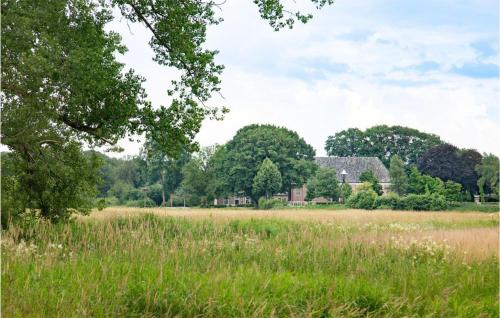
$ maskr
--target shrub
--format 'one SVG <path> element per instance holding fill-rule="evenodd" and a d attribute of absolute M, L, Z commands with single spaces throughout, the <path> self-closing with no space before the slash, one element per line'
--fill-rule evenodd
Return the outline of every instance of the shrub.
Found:
<path fill-rule="evenodd" d="M 140 190 L 136 188 L 131 188 L 126 194 L 126 195 L 125 199 L 128 201 L 140 200 L 144 198 L 144 195 L 141 190 Z"/>
<path fill-rule="evenodd" d="M 343 183 L 340 187 L 340 197 L 342 198 L 342 202 L 345 203 L 346 199 L 350 197 L 352 193 L 352 189 L 351 186 L 347 183 Z"/>
<path fill-rule="evenodd" d="M 104 197 L 106 206 L 116 206 L 120 204 L 120 203 L 119 199 L 113 196 L 109 196 L 111 197 L 106 197 L 105 199 Z"/>
<path fill-rule="evenodd" d="M 118 199 L 120 204 L 124 204 L 127 200 L 128 194 L 133 188 L 133 186 L 129 184 L 122 181 L 118 181 L 112 186 L 108 192 L 108 194 L 117 198 Z"/>
<path fill-rule="evenodd" d="M 282 207 L 286 206 L 286 203 L 279 199 L 266 199 L 265 197 L 261 197 L 258 202 L 258 208 L 266 210 L 267 209 L 271 209 L 275 208 Z"/>
<path fill-rule="evenodd" d="M 411 194 L 404 196 L 399 196 L 395 193 L 391 193 L 386 196 L 378 197 L 376 201 L 376 206 L 382 208 L 390 208 L 394 210 L 412 210 L 421 211 L 440 210 L 444 210 L 451 206 L 451 203 L 447 201 L 443 195 L 433 194 Z"/>
<path fill-rule="evenodd" d="M 464 201 L 464 195 L 462 191 L 462 185 L 456 182 L 449 180 L 444 183 L 444 195 L 447 201 L 451 201 L 458 202 Z"/>
<path fill-rule="evenodd" d="M 448 203 L 443 195 L 433 194 L 423 194 L 419 195 L 415 194 L 410 194 L 401 198 L 398 205 L 394 209 L 412 210 L 421 211 L 440 210 L 444 210 L 448 207 Z"/>
<path fill-rule="evenodd" d="M 350 196 L 347 201 L 346 204 L 348 207 L 353 208 L 365 209 L 369 210 L 373 209 L 377 207 L 377 198 L 378 196 L 376 192 L 371 189 L 367 190 L 365 190 L 359 191 Z"/>
<path fill-rule="evenodd" d="M 15 177 L 7 176 L 1 176 L 1 183 L 1 224 L 2 228 L 6 228 L 8 225 L 8 223 L 14 219 L 19 218 L 25 211 L 26 202 L 25 201 L 25 197 L 21 195 L 21 193 L 17 179 Z"/>
<path fill-rule="evenodd" d="M 370 183 L 371 187 L 376 194 L 378 195 L 382 195 L 383 191 L 382 186 L 378 183 L 378 179 L 377 178 L 371 170 L 367 170 L 367 171 L 362 172 L 359 178 L 360 181 Z"/>
<path fill-rule="evenodd" d="M 398 194 L 392 192 L 387 195 L 377 197 L 376 207 L 385 208 L 395 209 L 399 206 L 401 198 Z"/>
<path fill-rule="evenodd" d="M 100 211 L 107 207 L 107 204 L 105 198 L 99 198 L 101 199 L 97 199 L 96 204 L 97 209 Z"/>

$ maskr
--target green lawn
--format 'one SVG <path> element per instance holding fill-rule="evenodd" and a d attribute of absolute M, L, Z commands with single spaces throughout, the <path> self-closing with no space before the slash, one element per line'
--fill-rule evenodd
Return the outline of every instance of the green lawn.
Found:
<path fill-rule="evenodd" d="M 289 317 L 293 316 L 328 317 L 392 317 L 413 316 L 466 317 L 498 317 L 498 256 L 466 261 L 442 244 L 420 242 L 400 245 L 392 241 L 367 243 L 355 238 L 361 234 L 369 235 L 377 229 L 363 228 L 350 232 L 349 227 L 323 223 L 298 222 L 275 219 L 232 220 L 225 222 L 144 215 L 135 218 L 80 222 L 64 225 L 38 224 L 25 230 L 14 226 L 2 234 L 2 313 L 4 317 L 250 317 Z M 499 226 L 497 222 L 488 227 Z"/>

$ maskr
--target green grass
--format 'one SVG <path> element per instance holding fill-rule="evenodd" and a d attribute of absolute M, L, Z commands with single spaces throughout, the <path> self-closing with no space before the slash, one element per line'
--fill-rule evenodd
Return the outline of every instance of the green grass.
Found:
<path fill-rule="evenodd" d="M 499 203 L 497 202 L 491 202 L 479 204 L 477 204 L 473 202 L 463 202 L 458 205 L 459 206 L 450 207 L 449 210 L 456 211 L 463 211 L 472 212 L 470 211 L 479 212 L 499 212 L 500 210 Z"/>
<path fill-rule="evenodd" d="M 57 317 L 270 317 L 310 316 L 315 317 L 390 317 L 413 316 L 466 317 L 498 317 L 498 259 L 492 258 L 467 264 L 441 247 L 409 246 L 403 248 L 390 245 L 381 246 L 357 243 L 352 240 L 350 235 L 336 226 L 269 219 L 265 220 L 237 220 L 226 223 L 146 216 L 137 218 L 55 225 L 41 223 L 26 229 L 12 227 L 2 234 L 2 314 L 6 317 L 29 317 L 34 316 Z"/>

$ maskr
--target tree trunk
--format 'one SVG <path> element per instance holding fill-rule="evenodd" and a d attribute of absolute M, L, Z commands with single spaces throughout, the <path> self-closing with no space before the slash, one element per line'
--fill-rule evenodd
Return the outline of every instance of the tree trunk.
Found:
<path fill-rule="evenodd" d="M 173 198 L 174 194 L 172 191 L 170 194 L 170 207 L 173 207 Z"/>
<path fill-rule="evenodd" d="M 163 171 L 160 171 L 160 180 L 162 188 L 162 202 L 161 206 L 166 206 L 166 196 L 164 188 L 164 176 Z"/>

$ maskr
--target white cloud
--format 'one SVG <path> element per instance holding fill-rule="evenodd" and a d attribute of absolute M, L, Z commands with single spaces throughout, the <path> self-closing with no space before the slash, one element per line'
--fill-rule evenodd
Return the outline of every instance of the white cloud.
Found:
<path fill-rule="evenodd" d="M 500 144 L 496 140 L 500 134 L 499 119 L 499 88 L 497 80 L 477 79 L 450 74 L 449 70 L 470 61 L 492 62 L 491 58 L 481 60 L 480 54 L 470 45 L 476 41 L 493 38 L 492 46 L 498 50 L 497 30 L 486 29 L 481 25 L 469 25 L 449 20 L 428 24 L 395 16 L 385 16 L 380 11 L 387 3 L 381 0 L 369 4 L 358 0 L 350 2 L 341 1 L 315 15 L 315 19 L 305 26 L 299 25 L 292 31 L 275 32 L 260 18 L 254 5 L 250 2 L 232 1 L 223 7 L 224 22 L 219 26 L 210 29 L 207 47 L 221 50 L 217 60 L 227 66 L 223 76 L 222 92 L 231 111 L 223 121 L 206 121 L 197 139 L 204 145 L 227 142 L 242 126 L 253 123 L 271 123 L 295 130 L 317 149 L 318 154 L 324 154 L 323 146 L 327 136 L 350 127 L 366 128 L 376 124 L 403 125 L 438 134 L 445 140 L 457 145 L 500 154 Z M 148 34 L 134 25 L 134 37 L 123 26 L 119 28 L 130 51 L 122 60 L 147 78 L 146 88 L 155 104 L 167 104 L 166 88 L 175 73 L 151 62 L 151 50 L 147 47 Z M 438 69 L 422 72 L 413 67 L 431 61 L 438 64 Z M 327 69 L 327 63 L 347 64 L 349 72 L 337 72 Z M 128 146 L 127 153 L 137 153 L 138 146 Z M 479 4 L 488 8 L 492 5 L 483 1 Z M 460 2 L 461 9 L 466 3 Z"/>

